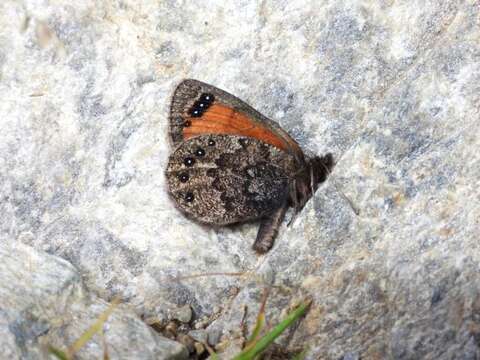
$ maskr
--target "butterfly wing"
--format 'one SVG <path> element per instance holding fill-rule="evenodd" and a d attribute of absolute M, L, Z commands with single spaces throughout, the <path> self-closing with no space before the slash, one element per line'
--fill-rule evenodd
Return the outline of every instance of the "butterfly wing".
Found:
<path fill-rule="evenodd" d="M 208 134 L 228 134 L 256 138 L 291 154 L 299 164 L 304 164 L 304 155 L 298 144 L 275 122 L 267 118 L 238 98 L 220 89 L 193 79 L 188 79 L 181 82 L 177 87 L 173 96 L 170 117 L 170 137 L 174 146 L 193 137 Z"/>
<path fill-rule="evenodd" d="M 289 177 L 296 172 L 297 167 L 294 157 L 277 147 L 251 137 L 232 135 L 198 135 L 182 142 L 170 156 L 166 172 L 167 179 L 171 195 L 181 210 L 191 217 L 200 222 L 218 225 L 225 225 L 259 218 L 268 214 L 284 204 L 288 196 Z"/>

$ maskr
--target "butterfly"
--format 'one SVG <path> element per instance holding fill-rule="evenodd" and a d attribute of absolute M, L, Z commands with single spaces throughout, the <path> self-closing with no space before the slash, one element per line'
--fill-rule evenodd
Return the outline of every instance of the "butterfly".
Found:
<path fill-rule="evenodd" d="M 334 164 L 333 155 L 307 157 L 294 139 L 275 122 L 269 119 L 238 98 L 211 85 L 192 79 L 185 79 L 174 90 L 169 117 L 169 136 L 173 147 L 166 170 L 166 176 L 169 192 L 178 207 L 190 218 L 202 223 L 214 225 L 226 225 L 256 220 L 261 221 L 253 249 L 259 253 L 264 253 L 271 249 L 288 209 L 293 206 L 296 215 L 301 210 L 327 176 Z"/>

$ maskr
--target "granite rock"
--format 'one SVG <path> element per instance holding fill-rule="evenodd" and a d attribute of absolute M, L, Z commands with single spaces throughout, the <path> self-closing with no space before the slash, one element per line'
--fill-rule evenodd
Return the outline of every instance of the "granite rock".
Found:
<path fill-rule="evenodd" d="M 23 244 L 0 244 L 0 330 L 0 347 L 2 351 L 2 357 L 12 359 L 39 359 L 48 358 L 47 346 L 53 346 L 64 351 L 77 340 L 97 319 L 107 308 L 109 304 L 90 293 L 83 285 L 81 276 L 70 263 L 60 258 L 37 251 Z M 103 326 L 104 338 L 110 359 L 140 358 L 149 359 L 179 360 L 187 358 L 188 352 L 182 345 L 158 335 L 149 327 L 127 306 L 120 305 L 113 312 Z M 96 334 L 75 356 L 79 359 L 102 358 L 104 351 L 103 338 Z"/>
<path fill-rule="evenodd" d="M 209 333 L 235 334 L 242 321 L 245 303 L 248 307 L 247 324 L 252 326 L 264 286 L 271 287 L 266 314 L 272 323 L 281 319 L 290 305 L 307 296 L 314 302 L 302 323 L 278 341 L 288 348 L 309 346 L 308 359 L 369 358 L 479 358 L 479 254 L 480 102 L 480 5 L 476 0 L 378 1 L 250 1 L 197 3 L 168 1 L 118 2 L 17 1 L 7 0 L 0 3 L 0 211 L 0 243 L 22 243 L 70 261 L 79 271 L 88 289 L 107 299 L 119 294 L 138 314 L 166 319 L 187 304 L 193 311 L 193 321 L 221 311 L 207 329 Z M 284 227 L 272 251 L 260 258 L 250 250 L 258 226 L 252 224 L 215 229 L 193 223 L 182 216 L 167 196 L 163 174 L 168 156 L 167 121 L 171 93 L 180 79 L 194 77 L 230 91 L 278 122 L 297 139 L 308 154 L 332 152 L 338 162 L 331 175 L 290 227 Z M 201 273 L 224 273 L 216 276 L 188 277 Z"/>

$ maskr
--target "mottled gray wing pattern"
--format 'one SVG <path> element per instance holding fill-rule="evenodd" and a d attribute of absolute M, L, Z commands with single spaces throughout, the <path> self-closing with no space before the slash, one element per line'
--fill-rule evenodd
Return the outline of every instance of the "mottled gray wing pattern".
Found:
<path fill-rule="evenodd" d="M 182 132 L 188 122 L 189 112 L 197 101 L 199 100 L 202 94 L 213 94 L 215 99 L 213 102 L 225 105 L 248 116 L 254 122 L 260 123 L 265 127 L 269 129 L 280 138 L 285 140 L 289 145 L 289 152 L 296 158 L 299 163 L 303 163 L 304 159 L 304 155 L 298 144 L 275 122 L 269 119 L 238 98 L 226 92 L 211 85 L 192 79 L 186 79 L 181 82 L 174 91 L 171 106 L 169 129 L 170 138 L 174 147 L 181 143 L 184 139 Z"/>
<path fill-rule="evenodd" d="M 200 222 L 218 225 L 225 225 L 259 218 L 269 214 L 284 203 L 288 197 L 289 178 L 298 170 L 293 156 L 288 153 L 254 138 L 229 135 L 202 135 L 182 142 L 170 156 L 166 172 L 170 193 L 180 209 L 192 218 Z"/>
<path fill-rule="evenodd" d="M 183 80 L 177 87 L 174 92 L 170 108 L 169 129 L 169 133 L 172 144 L 175 147 L 181 143 L 184 139 L 182 132 L 187 121 L 189 108 L 190 109 L 200 96 L 203 90 L 202 84 L 194 80 Z"/>

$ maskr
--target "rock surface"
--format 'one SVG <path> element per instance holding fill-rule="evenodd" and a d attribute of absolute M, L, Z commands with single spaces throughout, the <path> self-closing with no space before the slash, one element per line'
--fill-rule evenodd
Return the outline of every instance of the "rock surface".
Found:
<path fill-rule="evenodd" d="M 10 359 L 40 359 L 48 357 L 47 346 L 51 345 L 62 350 L 73 344 L 98 318 L 108 308 L 108 303 L 89 293 L 82 284 L 81 276 L 68 261 L 35 250 L 28 246 L 21 244 L 6 245 L 0 243 L 0 319 L 0 347 L 2 351 L 2 357 Z M 105 340 L 110 358 L 115 359 L 137 358 L 148 359 L 180 360 L 188 357 L 188 351 L 180 344 L 160 336 L 138 318 L 132 310 L 125 306 L 118 306 L 109 317 L 103 327 Z M 79 359 L 103 358 L 104 347 L 102 338 L 96 334 L 75 356 Z"/>
<path fill-rule="evenodd" d="M 429 0 L 425 1 L 247 1 L 206 3 L 85 1 L 81 3 L 7 0 L 0 3 L 0 211 L 0 243 L 26 244 L 68 260 L 79 270 L 88 289 L 108 298 L 118 294 L 142 315 L 168 319 L 186 304 L 192 308 L 194 320 L 215 314 L 216 319 L 208 328 L 209 334 L 237 332 L 243 315 L 243 303 L 248 305 L 247 323 L 252 325 L 264 285 L 274 285 L 267 304 L 268 319 L 274 324 L 291 304 L 307 295 L 314 300 L 311 310 L 296 330 L 279 340 L 290 347 L 309 346 L 308 359 L 413 358 L 480 358 L 479 200 L 480 156 L 480 6 L 478 1 Z M 284 126 L 308 153 L 332 152 L 338 161 L 332 175 L 290 227 L 284 227 L 272 252 L 258 258 L 250 248 L 256 233 L 256 224 L 216 229 L 195 224 L 181 216 L 166 194 L 163 173 L 168 155 L 167 116 L 171 93 L 178 81 L 189 76 L 231 91 Z M 244 276 L 213 276 L 180 279 L 176 277 L 209 272 L 245 272 Z M 41 334 L 43 324 L 30 327 Z"/>

